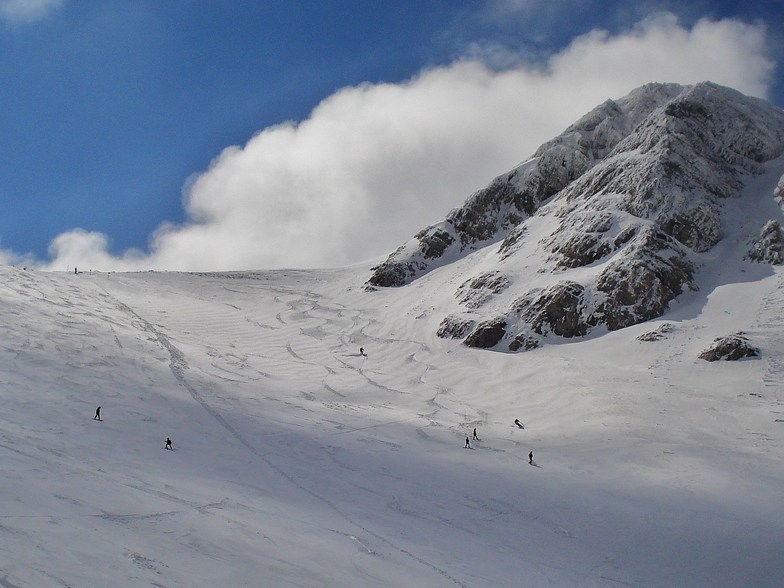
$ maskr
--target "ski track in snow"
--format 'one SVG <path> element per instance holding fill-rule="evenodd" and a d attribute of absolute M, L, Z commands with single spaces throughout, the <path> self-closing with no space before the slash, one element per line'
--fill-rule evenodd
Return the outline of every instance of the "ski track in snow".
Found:
<path fill-rule="evenodd" d="M 350 271 L 325 280 L 318 271 L 241 278 L 166 274 L 54 276 L 8 273 L 0 332 L 0 386 L 8 395 L 0 410 L 0 451 L 6 508 L 0 511 L 0 530 L 17 560 L 1 577 L 10 586 L 103 585 L 108 577 L 127 586 L 278 585 L 457 586 L 731 586 L 751 577 L 755 586 L 774 586 L 779 575 L 775 547 L 784 525 L 777 511 L 782 471 L 779 402 L 782 273 L 744 287 L 758 313 L 725 314 L 733 295 L 695 296 L 701 311 L 681 314 L 667 340 L 640 344 L 635 337 L 653 327 L 642 325 L 595 340 L 513 356 L 469 350 L 432 336 L 437 304 L 410 291 L 345 294 L 344 284 L 358 281 Z M 742 326 L 763 348 L 763 359 L 713 366 L 693 358 L 718 332 Z M 174 453 L 146 446 L 162 429 L 176 441 Z M 461 447 L 474 426 L 480 431 L 471 452 Z M 96 401 L 104 403 L 105 421 L 90 421 Z M 127 450 L 95 447 L 95 443 L 128 443 Z M 73 557 L 57 548 L 66 542 L 75 549 Z M 537 467 L 527 465 L 528 449 L 534 450 Z M 521 431 L 511 423 L 516 416 L 527 424 Z"/>
<path fill-rule="evenodd" d="M 465 583 L 450 575 L 446 570 L 442 569 L 421 557 L 397 545 L 388 538 L 370 530 L 355 521 L 333 502 L 297 481 L 293 476 L 271 461 L 224 419 L 221 414 L 210 405 L 205 398 L 187 378 L 188 363 L 184 355 L 171 341 L 166 335 L 124 303 L 116 301 L 117 307 L 140 322 L 145 330 L 154 336 L 171 357 L 170 368 L 175 378 L 199 405 L 222 427 L 255 456 L 298 489 L 328 506 L 347 522 L 367 535 L 371 536 L 459 586 L 467 587 Z M 307 311 L 296 310 L 302 306 L 306 306 L 305 301 L 287 302 L 291 313 L 302 312 L 301 316 L 307 316 Z M 346 535 L 361 544 L 368 553 L 375 554 L 373 550 L 367 547 L 352 535 Z M 302 358 L 292 351 L 291 345 L 287 343 L 286 348 L 292 356 L 304 362 Z M 309 310 L 325 310 L 314 303 Z M 367 378 L 368 382 L 387 391 L 393 390 L 377 385 Z M 372 427 L 365 427 L 343 432 L 354 432 Z M 174 499 L 169 495 L 165 495 L 168 499 Z M 450 524 L 459 528 L 455 523 Z"/>

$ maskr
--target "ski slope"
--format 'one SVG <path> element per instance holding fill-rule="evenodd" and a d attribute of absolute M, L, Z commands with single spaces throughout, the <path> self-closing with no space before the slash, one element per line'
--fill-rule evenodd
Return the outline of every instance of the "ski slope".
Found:
<path fill-rule="evenodd" d="M 164 273 L 43 273 L 5 267 L 0 269 L 0 581 L 2 588 L 82 586 L 166 587 L 315 586 L 692 586 L 779 586 L 784 575 L 784 391 L 784 272 L 748 265 L 747 280 L 685 295 L 661 321 L 516 355 L 481 351 L 433 336 L 459 274 L 438 270 L 403 289 L 364 292 L 369 265 L 338 270 L 194 274 Z M 709 364 L 696 357 L 715 337 L 743 329 L 763 353 L 760 359 Z M 663 341 L 643 343 L 635 338 L 667 321 L 673 330 Z M 480 438 L 469 451 L 462 446 L 475 426 Z M 168 435 L 175 451 L 162 449 Z M 92 419 L 100 404 L 103 421 Z"/>

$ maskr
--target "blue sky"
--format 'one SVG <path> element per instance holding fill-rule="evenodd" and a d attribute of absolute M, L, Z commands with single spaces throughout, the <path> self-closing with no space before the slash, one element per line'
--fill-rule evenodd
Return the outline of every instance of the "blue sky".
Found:
<path fill-rule="evenodd" d="M 113 0 L 0 0 L 0 136 L 1 260 L 64 269 L 66 264 L 99 269 L 245 269 L 265 267 L 339 265 L 382 255 L 463 200 L 605 98 L 620 97 L 644 81 L 693 82 L 711 78 L 784 106 L 783 45 L 784 2 L 780 0 L 735 2 L 642 2 L 573 0 L 401 1 Z M 626 50 L 634 57 L 626 63 L 617 54 Z"/>

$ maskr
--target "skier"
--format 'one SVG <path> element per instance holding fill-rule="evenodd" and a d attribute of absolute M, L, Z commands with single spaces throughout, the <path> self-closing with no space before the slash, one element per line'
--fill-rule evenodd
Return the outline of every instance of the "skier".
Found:
<path fill-rule="evenodd" d="M 464 448 L 466 448 L 470 449 L 471 448 L 469 440 L 469 437 L 466 437 L 465 444 Z"/>
<path fill-rule="evenodd" d="M 76 266 L 74 269 L 74 274 L 77 275 L 78 275 L 78 269 Z"/>
<path fill-rule="evenodd" d="M 100 415 L 101 407 L 102 406 L 98 406 L 95 413 L 94 420 L 102 420 Z"/>
<path fill-rule="evenodd" d="M 169 450 L 173 450 L 172 443 L 171 439 L 168 436 L 166 439 L 165 449 Z"/>
<path fill-rule="evenodd" d="M 473 430 L 473 439 L 478 441 L 477 430 L 475 427 Z"/>
<path fill-rule="evenodd" d="M 516 424 L 518 428 L 522 429 L 524 428 L 523 424 L 518 420 L 520 419 L 515 419 L 514 422 L 515 426 Z"/>
<path fill-rule="evenodd" d="M 533 464 L 533 452 L 531 451 L 530 450 L 528 456 L 529 460 L 529 464 Z"/>
<path fill-rule="evenodd" d="M 359 352 L 360 352 L 360 356 L 365 357 L 367 357 L 364 351 L 364 348 L 362 347 L 360 347 Z"/>

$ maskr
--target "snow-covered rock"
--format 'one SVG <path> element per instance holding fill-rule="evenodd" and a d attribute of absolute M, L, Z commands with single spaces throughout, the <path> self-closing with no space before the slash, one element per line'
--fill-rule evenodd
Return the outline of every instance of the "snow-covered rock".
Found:
<path fill-rule="evenodd" d="M 710 362 L 719 360 L 734 361 L 745 358 L 760 356 L 759 349 L 751 345 L 748 338 L 742 332 L 715 339 L 711 346 L 700 354 L 699 358 Z"/>
<path fill-rule="evenodd" d="M 776 265 L 782 265 L 784 262 L 784 236 L 779 222 L 775 220 L 770 220 L 762 228 L 758 239 L 756 239 L 748 253 L 747 258 L 754 261 Z"/>
<path fill-rule="evenodd" d="M 438 331 L 440 336 L 458 337 L 467 331 L 466 345 L 517 350 L 535 347 L 532 342 L 551 335 L 567 338 L 581 337 L 598 327 L 615 330 L 662 316 L 680 294 L 700 289 L 696 277 L 704 256 L 719 244 L 736 221 L 725 214 L 725 202 L 743 197 L 753 178 L 769 173 L 771 165 L 779 167 L 777 178 L 784 178 L 784 164 L 778 159 L 784 152 L 784 111 L 765 102 L 708 82 L 692 86 L 649 84 L 616 101 L 608 100 L 542 147 L 530 159 L 469 197 L 463 206 L 450 212 L 443 221 L 424 230 L 373 269 L 369 287 L 404 286 L 439 268 L 462 275 L 456 298 L 462 309 L 452 312 Z M 767 226 L 748 258 L 773 262 L 781 255 L 780 229 L 776 224 Z M 491 284 L 490 275 L 501 281 Z"/>
<path fill-rule="evenodd" d="M 392 254 L 385 262 L 374 268 L 369 284 L 376 286 L 399 286 L 409 282 L 436 266 L 428 261 L 448 255 L 456 256 L 476 249 L 505 235 L 538 210 L 539 206 L 568 185 L 603 158 L 646 116 L 648 109 L 678 94 L 680 87 L 673 84 L 654 84 L 639 89 L 617 103 L 610 99 L 589 113 L 558 137 L 540 147 L 532 157 L 509 172 L 494 179 L 489 186 L 472 194 L 463 206 L 450 212 L 444 221 L 422 231 Z"/>
<path fill-rule="evenodd" d="M 637 341 L 650 342 L 658 341 L 667 338 L 668 334 L 672 333 L 673 329 L 672 325 L 669 323 L 664 323 L 655 329 L 642 334 L 637 337 Z"/>

